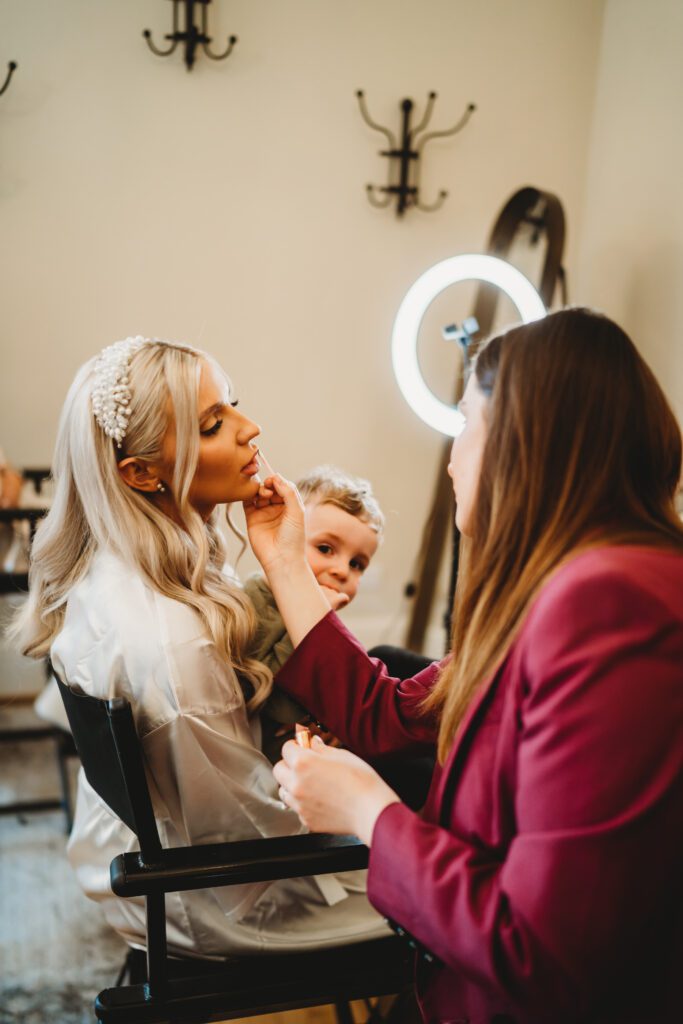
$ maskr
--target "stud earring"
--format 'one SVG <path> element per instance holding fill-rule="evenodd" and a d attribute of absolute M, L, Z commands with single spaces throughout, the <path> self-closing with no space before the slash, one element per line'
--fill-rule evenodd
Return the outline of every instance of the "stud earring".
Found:
<path fill-rule="evenodd" d="M 156 489 L 159 492 L 165 492 L 166 490 L 165 486 L 162 482 L 158 482 Z"/>

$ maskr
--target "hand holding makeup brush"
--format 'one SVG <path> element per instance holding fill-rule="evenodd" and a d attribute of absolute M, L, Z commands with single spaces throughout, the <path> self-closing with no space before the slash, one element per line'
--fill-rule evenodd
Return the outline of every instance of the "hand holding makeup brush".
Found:
<path fill-rule="evenodd" d="M 297 647 L 312 627 L 330 612 L 331 602 L 320 587 L 306 558 L 304 507 L 296 487 L 278 474 L 266 478 L 257 495 L 243 505 L 250 544 L 266 575 L 293 646 Z M 341 607 L 341 600 L 335 607 Z"/>
<path fill-rule="evenodd" d="M 313 831 L 356 835 L 369 846 L 375 823 L 384 808 L 400 799 L 397 795 L 368 764 L 348 750 L 329 747 L 317 736 L 312 736 L 310 750 L 290 739 L 283 747 L 283 759 L 274 767 L 274 775 L 280 787 L 280 798 L 297 813 L 304 824 Z"/>
<path fill-rule="evenodd" d="M 289 561 L 297 563 L 305 559 L 304 507 L 295 486 L 278 474 L 266 478 L 255 497 L 244 503 L 244 508 L 249 541 L 256 556 L 267 574 L 272 563 Z"/>

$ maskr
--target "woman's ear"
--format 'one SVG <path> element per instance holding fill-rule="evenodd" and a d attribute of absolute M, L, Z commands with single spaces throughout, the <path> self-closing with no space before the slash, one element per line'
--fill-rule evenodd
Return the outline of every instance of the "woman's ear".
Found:
<path fill-rule="evenodd" d="M 158 473 L 153 466 L 135 457 L 130 457 L 122 460 L 117 467 L 122 480 L 128 486 L 135 490 L 151 493 L 160 490 L 161 481 Z"/>

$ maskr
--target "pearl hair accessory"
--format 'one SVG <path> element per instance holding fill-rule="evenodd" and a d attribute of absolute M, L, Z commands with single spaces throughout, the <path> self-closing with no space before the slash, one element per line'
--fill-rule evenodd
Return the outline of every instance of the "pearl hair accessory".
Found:
<path fill-rule="evenodd" d="M 119 449 L 126 433 L 130 412 L 129 408 L 130 396 L 128 373 L 130 358 L 149 340 L 137 335 L 115 343 L 103 349 L 96 362 L 94 370 L 95 378 L 91 396 L 92 409 L 97 423 L 110 438 L 115 441 Z"/>

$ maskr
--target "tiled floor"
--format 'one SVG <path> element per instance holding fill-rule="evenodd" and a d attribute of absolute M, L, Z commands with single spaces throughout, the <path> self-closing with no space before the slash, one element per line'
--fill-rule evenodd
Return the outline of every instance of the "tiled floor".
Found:
<path fill-rule="evenodd" d="M 0 816 L 0 960 L 3 966 L 0 978 L 0 1024 L 20 1021 L 29 1024 L 90 1024 L 94 1019 L 92 1008 L 95 993 L 114 981 L 125 955 L 125 945 L 106 924 L 98 907 L 82 895 L 66 859 L 65 817 L 61 811 Z M 53 741 L 20 743 L 0 743 L 0 803 L 59 795 L 60 789 Z M 30 705 L 0 703 L 0 728 L 18 728 L 35 723 Z M 69 772 L 74 777 L 78 762 L 72 761 Z"/>

